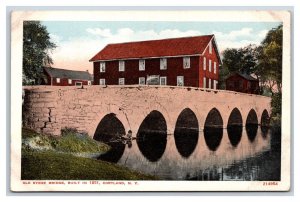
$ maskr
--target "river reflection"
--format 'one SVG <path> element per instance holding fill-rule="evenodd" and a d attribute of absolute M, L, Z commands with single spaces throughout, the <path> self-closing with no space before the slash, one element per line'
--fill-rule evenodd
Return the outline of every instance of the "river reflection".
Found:
<path fill-rule="evenodd" d="M 119 147 L 120 151 L 124 148 L 122 155 L 116 163 L 143 173 L 154 175 L 163 180 L 280 180 L 280 130 L 274 131 L 259 127 L 239 127 L 233 126 L 232 128 L 224 129 L 210 129 L 198 132 L 193 131 L 193 136 L 189 137 L 195 141 L 184 139 L 183 131 L 176 131 L 177 135 L 162 135 L 147 133 L 139 133 L 137 140 L 133 140 L 130 148 L 126 146 Z M 187 141 L 191 141 L 190 145 Z"/>

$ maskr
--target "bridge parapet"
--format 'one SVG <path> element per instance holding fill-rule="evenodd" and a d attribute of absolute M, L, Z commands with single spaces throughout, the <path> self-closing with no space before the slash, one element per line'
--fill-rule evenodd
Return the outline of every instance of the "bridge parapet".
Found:
<path fill-rule="evenodd" d="M 135 136 L 144 118 L 154 110 L 158 111 L 162 114 L 166 121 L 168 133 L 173 133 L 175 128 L 177 118 L 184 109 L 188 108 L 194 112 L 197 118 L 201 131 L 204 127 L 205 121 L 209 112 L 214 108 L 218 110 L 223 120 L 223 127 L 227 126 L 228 121 L 230 114 L 234 108 L 238 109 L 242 117 L 242 124 L 246 125 L 246 120 L 250 110 L 252 109 L 256 112 L 258 123 L 260 122 L 263 111 L 266 110 L 270 115 L 270 98 L 258 95 L 252 95 L 229 91 L 205 89 L 190 87 L 164 86 L 143 86 L 133 85 L 125 86 L 86 86 L 82 89 L 74 86 L 70 87 L 46 86 L 28 86 L 24 87 L 25 93 L 23 111 L 23 125 L 39 132 L 59 135 L 61 130 L 66 127 L 75 128 L 79 131 L 86 132 L 91 136 L 93 136 L 99 123 L 106 114 L 114 114 L 122 123 L 126 131 L 131 130 Z"/>

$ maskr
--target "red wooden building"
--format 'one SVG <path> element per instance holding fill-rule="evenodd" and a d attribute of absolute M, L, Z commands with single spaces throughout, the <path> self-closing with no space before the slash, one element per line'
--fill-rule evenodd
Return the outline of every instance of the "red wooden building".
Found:
<path fill-rule="evenodd" d="M 239 73 L 234 73 L 226 79 L 226 90 L 235 91 L 244 93 L 257 94 L 259 93 L 259 80 L 255 78 L 250 75 Z"/>
<path fill-rule="evenodd" d="M 144 85 L 146 84 L 180 86 L 186 86 L 210 88 L 216 89 L 218 85 L 219 73 L 219 67 L 221 61 L 214 35 L 177 38 L 166 39 L 123 43 L 109 44 L 89 60 L 93 62 L 94 70 L 94 85 L 126 85 L 137 84 Z"/>
<path fill-rule="evenodd" d="M 88 71 L 78 71 L 62 69 L 49 67 L 44 67 L 44 73 L 45 75 L 43 84 L 47 85 L 60 86 L 72 86 L 76 85 L 77 86 L 88 85 L 92 85 L 93 77 Z"/>

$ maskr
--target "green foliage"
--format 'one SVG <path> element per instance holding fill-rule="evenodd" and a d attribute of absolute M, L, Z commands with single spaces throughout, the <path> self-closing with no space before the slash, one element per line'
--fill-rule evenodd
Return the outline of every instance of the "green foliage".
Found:
<path fill-rule="evenodd" d="M 258 49 L 258 72 L 257 72 L 260 76 L 260 80 L 264 86 L 268 88 L 273 93 L 277 91 L 281 92 L 282 80 L 282 42 L 283 38 L 282 25 L 278 26 L 278 27 L 271 30 L 267 33 L 266 38 L 262 41 L 261 45 Z"/>
<path fill-rule="evenodd" d="M 223 66 L 230 72 L 239 72 L 249 74 L 254 73 L 256 69 L 257 59 L 256 46 L 255 46 L 251 44 L 247 46 L 242 48 L 237 49 L 233 48 L 224 50 L 223 55 Z"/>
<path fill-rule="evenodd" d="M 32 152 L 23 152 L 21 160 L 21 179 L 24 180 L 154 180 L 154 177 L 131 171 L 128 169 L 117 165 L 102 161 L 86 158 L 80 157 L 76 157 L 72 155 L 68 154 L 59 153 L 52 151 L 45 151 L 39 152 L 36 151 Z"/>
<path fill-rule="evenodd" d="M 282 97 L 282 93 L 280 92 L 276 93 L 275 92 L 272 96 L 271 105 L 271 111 L 272 109 L 271 115 L 273 124 L 276 123 L 280 123 L 281 119 L 281 113 Z"/>
<path fill-rule="evenodd" d="M 53 64 L 52 59 L 49 54 L 56 46 L 53 42 L 51 42 L 49 34 L 45 26 L 44 26 L 38 21 L 24 21 L 23 26 L 23 85 L 33 85 L 33 84 L 37 85 L 41 84 L 43 77 L 43 66 Z"/>

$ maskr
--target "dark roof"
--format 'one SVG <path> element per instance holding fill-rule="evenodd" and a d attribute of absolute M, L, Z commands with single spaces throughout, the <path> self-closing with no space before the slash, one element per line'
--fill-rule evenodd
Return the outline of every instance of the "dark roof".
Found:
<path fill-rule="evenodd" d="M 87 71 L 78 71 L 62 69 L 49 67 L 44 67 L 44 70 L 48 73 L 50 77 L 61 78 L 66 78 L 76 80 L 93 80 L 93 78 L 91 74 Z"/>
<path fill-rule="evenodd" d="M 238 73 L 234 73 L 227 78 L 227 79 L 235 75 L 240 75 L 238 76 L 242 77 L 247 80 L 252 81 L 257 81 L 259 80 L 255 78 L 248 74 L 242 73 L 236 72 Z"/>
<path fill-rule="evenodd" d="M 136 58 L 144 58 L 155 57 L 170 56 L 187 55 L 191 55 L 202 54 L 208 45 L 210 41 L 214 38 L 214 35 L 205 35 L 201 36 L 185 37 L 179 38 L 175 38 L 156 40 L 143 41 L 122 43 L 109 44 L 105 47 L 93 57 L 89 60 L 91 61 L 104 60 Z M 216 47 L 215 41 L 213 44 Z M 218 56 L 220 61 L 219 54 Z"/>

